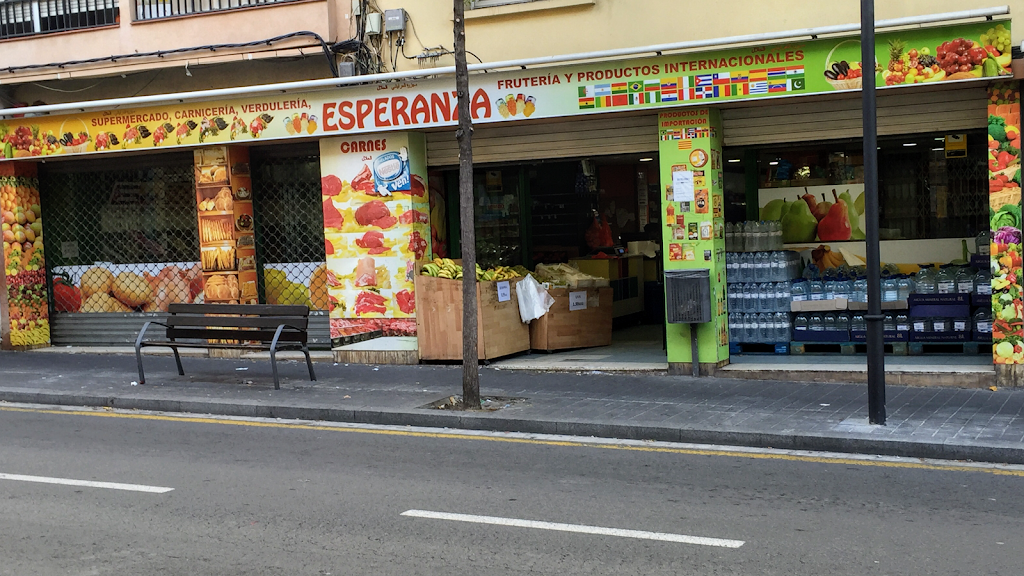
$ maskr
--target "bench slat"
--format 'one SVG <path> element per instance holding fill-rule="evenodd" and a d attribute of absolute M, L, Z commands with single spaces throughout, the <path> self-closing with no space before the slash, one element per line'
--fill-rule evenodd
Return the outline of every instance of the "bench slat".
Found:
<path fill-rule="evenodd" d="M 166 334 L 166 338 L 185 339 L 231 340 L 271 342 L 275 334 L 275 330 L 260 329 L 252 330 L 209 329 L 195 328 L 168 328 Z M 279 342 L 291 342 L 306 343 L 308 337 L 306 331 L 297 331 L 285 329 L 281 334 Z"/>
<path fill-rule="evenodd" d="M 173 327 L 234 327 L 269 328 L 276 329 L 279 325 L 284 324 L 299 329 L 306 329 L 308 324 L 308 317 L 294 316 L 253 317 L 241 316 L 206 316 L 177 314 L 169 316 L 166 321 L 167 325 Z"/>
<path fill-rule="evenodd" d="M 169 313 L 174 314 L 224 314 L 266 316 L 309 316 L 309 310 L 308 306 L 282 305 L 245 305 L 223 304 L 191 304 L 175 303 L 169 305 Z"/>

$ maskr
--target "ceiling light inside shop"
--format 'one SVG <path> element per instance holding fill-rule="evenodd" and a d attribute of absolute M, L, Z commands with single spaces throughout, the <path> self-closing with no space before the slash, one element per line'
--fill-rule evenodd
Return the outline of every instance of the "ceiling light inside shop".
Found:
<path fill-rule="evenodd" d="M 943 137 L 937 137 L 933 139 L 936 141 L 943 141 L 946 139 Z"/>
<path fill-rule="evenodd" d="M 944 151 L 944 149 L 943 147 L 940 147 L 936 148 L 932 148 L 932 151 Z"/>
<path fill-rule="evenodd" d="M 639 162 L 649 162 L 653 160 L 653 158 L 649 157 L 645 157 L 647 158 L 641 158 L 640 157 Z"/>
<path fill-rule="evenodd" d="M 741 159 L 735 158 L 737 159 L 729 159 L 728 162 L 731 163 L 736 163 L 741 162 Z"/>
<path fill-rule="evenodd" d="M 770 160 L 769 165 L 774 166 L 779 164 L 779 162 L 777 161 L 771 161 Z"/>
<path fill-rule="evenodd" d="M 903 146 L 906 147 L 910 147 L 917 146 L 917 143 L 911 142 L 907 142 L 909 143 L 903 143 Z"/>

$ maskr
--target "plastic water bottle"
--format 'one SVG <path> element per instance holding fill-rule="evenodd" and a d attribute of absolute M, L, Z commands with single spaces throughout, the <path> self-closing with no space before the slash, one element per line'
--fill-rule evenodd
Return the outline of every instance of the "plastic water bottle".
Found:
<path fill-rule="evenodd" d="M 756 314 L 746 313 L 743 317 L 744 334 L 743 335 L 743 342 L 751 343 L 756 342 L 757 322 Z"/>
<path fill-rule="evenodd" d="M 753 221 L 745 221 L 742 226 L 743 230 L 742 234 L 743 250 L 746 252 L 755 252 L 756 250 L 754 239 Z"/>
<path fill-rule="evenodd" d="M 992 321 L 991 310 L 989 309 L 982 308 L 975 313 L 972 319 L 974 332 L 978 334 L 985 335 L 991 334 L 992 330 Z"/>
<path fill-rule="evenodd" d="M 809 331 L 809 317 L 805 314 L 797 314 L 793 321 L 794 339 L 799 340 L 799 335 Z"/>
<path fill-rule="evenodd" d="M 920 269 L 915 278 L 915 285 L 916 293 L 921 294 L 936 294 L 937 290 L 935 269 L 930 265 L 919 265 Z"/>
<path fill-rule="evenodd" d="M 836 315 L 832 313 L 826 313 L 823 317 L 823 321 L 824 331 L 829 332 L 833 332 L 837 330 L 836 321 Z"/>
<path fill-rule="evenodd" d="M 758 342 L 763 343 L 768 343 L 772 341 L 774 327 L 773 320 L 769 318 L 769 315 L 765 313 L 758 314 Z"/>
<path fill-rule="evenodd" d="M 911 322 L 911 327 L 913 332 L 918 333 L 926 333 L 932 331 L 932 324 L 929 318 L 913 318 Z"/>
<path fill-rule="evenodd" d="M 836 316 L 836 329 L 840 331 L 848 332 L 850 329 L 850 316 L 846 313 L 841 313 Z"/>
<path fill-rule="evenodd" d="M 908 276 L 903 275 L 897 281 L 898 300 L 907 300 L 914 291 L 915 289 L 914 281 Z"/>
<path fill-rule="evenodd" d="M 791 308 L 791 299 L 790 286 L 789 282 L 783 281 L 775 284 L 776 309 L 781 312 L 788 312 Z"/>
<path fill-rule="evenodd" d="M 836 280 L 828 280 L 824 282 L 824 300 L 834 300 L 836 297 Z"/>
<path fill-rule="evenodd" d="M 863 303 L 867 302 L 867 280 L 862 277 L 857 277 L 859 278 L 853 282 L 853 301 Z"/>
<path fill-rule="evenodd" d="M 790 285 L 791 298 L 791 302 L 802 302 L 808 300 L 808 284 L 806 280 L 800 279 L 792 281 Z"/>
<path fill-rule="evenodd" d="M 813 280 L 808 283 L 809 301 L 819 301 L 824 299 L 825 292 L 824 283 L 819 280 Z"/>
<path fill-rule="evenodd" d="M 753 269 L 754 265 L 754 254 L 744 252 L 740 258 L 740 282 L 749 282 L 753 281 L 754 275 Z"/>
<path fill-rule="evenodd" d="M 773 246 L 775 250 L 782 250 L 784 245 L 783 241 L 782 230 L 780 221 L 773 221 L 772 224 Z M 784 340 L 788 340 L 788 337 L 784 339 Z"/>
<path fill-rule="evenodd" d="M 775 294 L 774 285 L 770 283 L 762 283 L 759 287 L 759 297 L 760 311 L 765 312 L 775 312 Z"/>
<path fill-rule="evenodd" d="M 911 327 L 909 317 L 905 312 L 900 312 L 896 317 L 896 330 L 899 332 L 909 332 Z"/>
<path fill-rule="evenodd" d="M 740 342 L 741 339 L 740 334 L 742 319 L 742 315 L 736 312 L 731 312 L 728 317 L 729 336 L 730 342 Z"/>
<path fill-rule="evenodd" d="M 771 273 L 771 264 L 769 254 L 768 252 L 757 252 L 754 257 L 754 281 L 761 282 L 769 281 Z"/>
<path fill-rule="evenodd" d="M 823 316 L 819 313 L 812 313 L 808 321 L 810 331 L 815 332 L 821 332 L 825 330 L 824 321 Z"/>
<path fill-rule="evenodd" d="M 735 226 L 732 222 L 727 222 L 724 229 L 725 235 L 725 243 L 727 252 L 736 252 L 735 241 Z M 730 339 L 735 340 L 731 336 Z"/>
<path fill-rule="evenodd" d="M 729 314 L 740 311 L 741 307 L 740 300 L 740 292 L 738 289 L 740 285 L 734 284 L 727 289 L 727 303 Z M 735 340 L 732 336 L 729 337 Z"/>
<path fill-rule="evenodd" d="M 895 331 L 897 326 L 895 318 L 892 314 L 886 314 L 883 323 L 883 330 L 886 332 L 890 332 Z"/>
<path fill-rule="evenodd" d="M 850 301 L 852 294 L 852 283 L 848 280 L 837 280 L 834 291 L 834 297 L 838 299 L 839 297 Z"/>
<path fill-rule="evenodd" d="M 763 251 L 769 249 L 767 224 L 761 220 L 755 223 L 754 229 L 756 250 Z"/>
<path fill-rule="evenodd" d="M 971 268 L 966 266 L 960 268 L 957 272 L 955 277 L 957 286 L 956 291 L 961 294 L 971 294 L 974 290 L 974 275 Z"/>
<path fill-rule="evenodd" d="M 883 280 L 881 284 L 882 298 L 882 302 L 894 302 L 898 300 L 898 282 L 894 277 L 890 277 Z"/>
<path fill-rule="evenodd" d="M 931 319 L 932 323 L 932 331 L 938 333 L 942 333 L 951 331 L 951 323 L 948 318 L 940 317 L 935 317 Z"/>
<path fill-rule="evenodd" d="M 857 313 L 852 316 L 850 323 L 850 327 L 851 331 L 858 332 L 866 332 L 867 328 L 866 321 L 863 314 Z"/>
<path fill-rule="evenodd" d="M 956 294 L 956 270 L 948 265 L 946 266 L 942 266 L 935 278 L 937 294 Z"/>
<path fill-rule="evenodd" d="M 982 269 L 975 275 L 974 284 L 974 290 L 975 294 L 983 296 L 986 295 L 991 295 L 991 272 L 987 269 Z"/>

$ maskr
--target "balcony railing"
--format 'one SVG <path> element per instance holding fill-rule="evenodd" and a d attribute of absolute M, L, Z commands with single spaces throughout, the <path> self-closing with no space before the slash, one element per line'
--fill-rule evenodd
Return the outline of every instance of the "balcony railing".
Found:
<path fill-rule="evenodd" d="M 0 39 L 4 39 L 63 31 L 111 25 L 119 21 L 118 0 L 0 0 Z"/>
<path fill-rule="evenodd" d="M 299 0 L 135 0 L 135 20 L 147 20 L 178 16 L 226 11 L 236 9 L 293 2 Z"/>

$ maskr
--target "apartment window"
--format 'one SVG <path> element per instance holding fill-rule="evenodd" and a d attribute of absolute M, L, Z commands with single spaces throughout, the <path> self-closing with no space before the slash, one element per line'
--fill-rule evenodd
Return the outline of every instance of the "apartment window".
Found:
<path fill-rule="evenodd" d="M 0 39 L 109 25 L 117 23 L 119 16 L 118 0 L 0 0 Z"/>
<path fill-rule="evenodd" d="M 135 20 L 147 20 L 186 15 L 225 11 L 227 10 L 285 3 L 297 0 L 135 0 L 136 13 Z"/>

